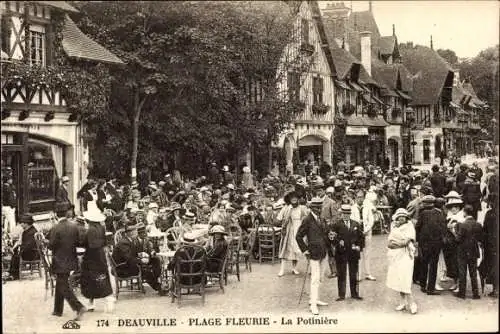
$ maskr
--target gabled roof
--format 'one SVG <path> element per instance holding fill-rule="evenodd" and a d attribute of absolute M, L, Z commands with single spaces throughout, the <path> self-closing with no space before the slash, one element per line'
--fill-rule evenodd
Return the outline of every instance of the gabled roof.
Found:
<path fill-rule="evenodd" d="M 32 2 L 52 7 L 68 12 L 79 12 L 79 11 L 67 3 L 63 1 L 32 1 Z"/>
<path fill-rule="evenodd" d="M 385 64 L 381 62 L 372 62 L 372 75 L 373 79 L 380 83 L 385 85 L 388 89 L 394 90 L 399 89 L 403 91 L 410 92 L 412 91 L 412 82 L 411 75 L 404 65 L 399 63 L 391 64 Z M 401 81 L 401 88 L 397 87 L 398 77 Z"/>
<path fill-rule="evenodd" d="M 417 105 L 432 105 L 438 103 L 441 94 L 447 78 L 450 74 L 454 75 L 450 65 L 432 49 L 422 46 L 408 47 L 403 45 L 399 50 L 401 54 L 403 63 L 410 72 L 415 74 L 413 81 L 413 100 L 412 104 Z"/>
<path fill-rule="evenodd" d="M 478 97 L 471 83 L 469 82 L 465 82 L 462 84 L 465 92 L 469 94 L 472 97 L 471 102 L 472 103 L 478 106 L 482 106 L 485 105 L 485 102 L 478 98 Z"/>
<path fill-rule="evenodd" d="M 318 30 L 322 46 L 322 48 L 325 53 L 327 59 L 328 65 L 329 63 L 331 73 L 334 74 L 336 73 L 335 63 L 334 63 L 330 48 L 329 47 L 329 41 L 326 33 L 324 24 L 319 6 L 318 1 L 307 1 L 310 5 L 312 13 L 313 19 L 315 20 Z"/>
<path fill-rule="evenodd" d="M 396 37 L 394 36 L 384 36 L 380 38 L 379 43 L 379 48 L 380 54 L 385 55 L 392 55 L 393 53 L 396 42 Z"/>
<path fill-rule="evenodd" d="M 63 30 L 63 36 L 62 45 L 65 52 L 70 58 L 75 58 L 100 62 L 115 64 L 124 64 L 119 58 L 102 46 L 85 35 L 71 19 L 68 15 L 66 15 Z"/>
<path fill-rule="evenodd" d="M 354 56 L 344 49 L 333 46 L 330 46 L 330 49 L 335 65 L 337 77 L 342 80 L 346 78 L 350 71 L 353 64 L 362 64 Z"/>

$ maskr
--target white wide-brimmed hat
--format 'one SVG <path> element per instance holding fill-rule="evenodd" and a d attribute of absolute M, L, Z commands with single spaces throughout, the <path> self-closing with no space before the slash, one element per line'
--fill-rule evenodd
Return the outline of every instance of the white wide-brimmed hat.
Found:
<path fill-rule="evenodd" d="M 398 208 L 394 214 L 393 213 L 392 220 L 394 221 L 398 219 L 400 217 L 406 217 L 407 219 L 411 219 L 410 218 L 409 214 L 407 210 L 403 208 Z"/>
<path fill-rule="evenodd" d="M 464 204 L 462 200 L 459 198 L 451 198 L 445 205 L 446 207 L 457 206 L 462 206 Z"/>
<path fill-rule="evenodd" d="M 226 165 L 225 166 L 224 165 L 222 169 L 224 172 L 228 172 L 229 171 L 229 167 Z"/>
<path fill-rule="evenodd" d="M 149 202 L 148 208 L 150 209 L 155 208 L 159 208 L 158 204 L 155 202 L 151 202 L 150 204 Z"/>
<path fill-rule="evenodd" d="M 451 191 L 446 195 L 443 197 L 448 200 L 453 199 L 461 199 L 462 196 L 457 192 L 455 191 Z"/>
<path fill-rule="evenodd" d="M 102 213 L 96 210 L 93 210 L 89 211 L 85 211 L 83 214 L 84 218 L 89 221 L 94 222 L 104 222 L 106 218 Z"/>

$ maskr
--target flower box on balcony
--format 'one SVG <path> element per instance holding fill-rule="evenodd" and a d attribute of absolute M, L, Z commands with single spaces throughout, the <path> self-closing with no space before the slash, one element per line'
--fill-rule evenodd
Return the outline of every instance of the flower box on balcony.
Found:
<path fill-rule="evenodd" d="M 347 104 L 342 107 L 342 112 L 345 116 L 349 116 L 353 114 L 355 111 L 355 107 L 353 105 Z"/>
<path fill-rule="evenodd" d="M 305 53 L 310 54 L 314 53 L 315 50 L 313 45 L 309 43 L 301 43 L 300 50 Z"/>
<path fill-rule="evenodd" d="M 320 114 L 324 115 L 325 114 L 329 111 L 330 107 L 330 106 L 323 104 L 313 104 L 312 107 L 312 112 L 315 114 Z"/>

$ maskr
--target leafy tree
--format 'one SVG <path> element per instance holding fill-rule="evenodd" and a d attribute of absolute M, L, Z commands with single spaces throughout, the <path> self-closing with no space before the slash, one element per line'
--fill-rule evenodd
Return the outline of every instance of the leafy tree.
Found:
<path fill-rule="evenodd" d="M 438 49 L 436 52 L 451 65 L 455 65 L 458 61 L 458 58 L 453 50 L 447 49 Z"/>

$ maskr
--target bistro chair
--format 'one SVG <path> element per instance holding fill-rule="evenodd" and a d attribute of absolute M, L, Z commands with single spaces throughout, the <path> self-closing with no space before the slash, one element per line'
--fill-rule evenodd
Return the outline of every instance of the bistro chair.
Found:
<path fill-rule="evenodd" d="M 50 287 L 52 297 L 54 294 L 55 286 L 54 279 L 51 272 L 51 260 L 48 249 L 46 245 L 45 240 L 46 240 L 41 232 L 37 232 L 35 235 L 35 240 L 44 271 L 45 281 L 45 291 L 46 289 L 45 299 L 47 296 L 47 292 Z"/>
<path fill-rule="evenodd" d="M 227 277 L 228 273 L 233 274 L 237 276 L 238 281 L 240 281 L 240 270 L 239 266 L 240 260 L 240 251 L 242 247 L 243 242 L 242 231 L 241 227 L 237 224 L 232 224 L 229 228 L 230 234 L 228 242 L 229 253 L 226 268 L 225 277 L 227 283 Z"/>
<path fill-rule="evenodd" d="M 240 249 L 239 252 L 239 259 L 240 259 L 245 262 L 245 267 L 249 272 L 253 271 L 251 269 L 251 258 L 252 250 L 254 246 L 256 240 L 256 236 L 255 232 L 251 232 L 248 236 L 245 244 L 242 239 L 242 244 Z"/>
<path fill-rule="evenodd" d="M 19 261 L 19 278 L 21 281 L 22 277 L 22 273 L 29 273 L 30 276 L 34 274 L 34 273 L 38 273 L 40 278 L 42 277 L 42 261 L 39 253 L 37 248 L 37 251 L 38 259 L 30 260 L 24 260 L 22 257 L 22 253 L 20 248 L 19 250 L 20 254 Z M 42 234 L 42 238 L 44 238 L 42 232 L 38 232 L 35 234 Z M 36 235 L 35 236 L 37 239 Z"/>
<path fill-rule="evenodd" d="M 116 293 L 115 297 L 117 300 L 121 289 L 123 293 L 124 292 L 141 292 L 145 295 L 145 289 L 143 284 L 142 273 L 141 267 L 138 264 L 138 274 L 130 276 L 121 276 L 117 274 L 117 267 L 123 264 L 117 264 L 111 255 L 106 251 L 106 255 L 111 266 L 111 274 L 115 279 Z M 123 289 L 128 286 L 128 290 Z"/>
<path fill-rule="evenodd" d="M 207 260 L 207 255 L 204 248 L 196 245 L 184 245 L 175 252 L 173 261 L 175 262 L 175 266 L 173 275 L 172 304 L 177 297 L 178 306 L 180 306 L 182 295 L 199 294 L 202 298 L 202 303 L 205 303 L 206 264 Z"/>
<path fill-rule="evenodd" d="M 273 265 L 278 252 L 277 251 L 276 233 L 273 226 L 265 224 L 267 225 L 260 225 L 257 232 L 259 259 L 259 263 L 262 263 L 262 259 L 270 259 Z"/>
<path fill-rule="evenodd" d="M 170 227 L 165 233 L 163 245 L 170 251 L 175 251 L 179 248 L 181 243 L 181 239 L 183 232 L 182 228 L 178 227 Z"/>

